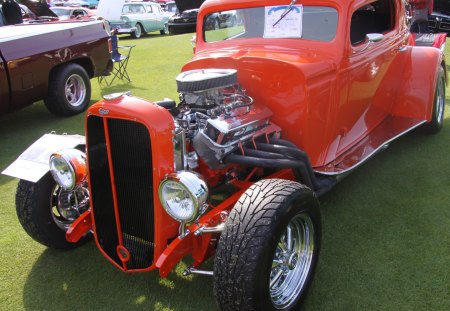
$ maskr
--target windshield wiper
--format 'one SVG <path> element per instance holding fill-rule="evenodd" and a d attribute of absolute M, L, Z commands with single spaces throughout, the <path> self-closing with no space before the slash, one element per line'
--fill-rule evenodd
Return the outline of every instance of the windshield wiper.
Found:
<path fill-rule="evenodd" d="M 289 5 L 281 15 L 279 19 L 273 24 L 273 28 L 274 27 L 291 11 L 293 6 L 297 1 L 298 0 L 292 0 Z"/>

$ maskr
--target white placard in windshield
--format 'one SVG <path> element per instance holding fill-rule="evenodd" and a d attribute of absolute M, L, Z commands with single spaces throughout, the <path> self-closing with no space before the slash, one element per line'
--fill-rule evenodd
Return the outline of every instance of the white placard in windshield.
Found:
<path fill-rule="evenodd" d="M 264 38 L 301 38 L 302 34 L 302 29 L 303 5 L 295 5 L 291 6 L 290 11 L 288 5 L 284 5 L 282 6 L 275 6 L 265 7 L 265 19 Z"/>

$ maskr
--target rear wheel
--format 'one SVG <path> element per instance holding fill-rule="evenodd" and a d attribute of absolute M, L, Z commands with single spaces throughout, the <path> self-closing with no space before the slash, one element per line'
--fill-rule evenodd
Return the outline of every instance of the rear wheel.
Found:
<path fill-rule="evenodd" d="M 48 97 L 43 100 L 48 110 L 54 114 L 60 116 L 70 116 L 80 113 L 86 109 L 90 101 L 91 93 L 91 86 L 89 77 L 84 68 L 77 64 L 71 63 L 55 69 L 50 75 Z"/>
<path fill-rule="evenodd" d="M 433 109 L 432 118 L 430 122 L 426 123 L 423 127 L 424 131 L 428 133 L 433 134 L 438 133 L 442 129 L 443 125 L 444 118 L 445 100 L 445 76 L 444 69 L 440 66 L 437 79 L 433 104 Z"/>
<path fill-rule="evenodd" d="M 23 180 L 20 180 L 16 192 L 16 210 L 18 218 L 23 228 L 33 239 L 42 244 L 52 248 L 61 249 L 72 249 L 83 244 L 91 238 L 90 234 L 86 235 L 76 243 L 68 242 L 65 237 L 65 233 L 74 221 L 85 211 L 89 208 L 88 194 L 86 189 L 80 188 L 73 191 L 65 191 L 57 185 L 49 172 L 42 179 L 35 183 Z"/>
<path fill-rule="evenodd" d="M 321 236 L 321 221 L 318 201 L 312 191 L 299 183 L 285 180 L 272 179 L 257 182 L 242 195 L 227 219 L 225 228 L 220 238 L 214 265 L 214 292 L 221 310 L 291 310 L 297 308 L 302 302 L 311 283 L 319 255 Z"/>

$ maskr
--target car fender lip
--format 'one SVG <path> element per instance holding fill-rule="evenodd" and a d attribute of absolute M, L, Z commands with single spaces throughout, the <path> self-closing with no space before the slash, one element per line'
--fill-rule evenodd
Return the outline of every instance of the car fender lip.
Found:
<path fill-rule="evenodd" d="M 2 174 L 33 182 L 39 181 L 49 170 L 49 161 L 51 154 L 61 149 L 74 148 L 77 146 L 85 144 L 85 137 L 80 135 L 59 135 L 52 133 L 48 134 L 45 134 L 30 146 L 11 164 L 2 172 Z"/>

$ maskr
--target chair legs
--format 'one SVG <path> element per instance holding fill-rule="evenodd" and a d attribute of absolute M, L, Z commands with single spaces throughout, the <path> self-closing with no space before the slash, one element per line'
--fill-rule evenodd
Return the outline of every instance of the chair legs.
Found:
<path fill-rule="evenodd" d="M 118 47 L 127 52 L 128 53 L 121 54 L 117 53 L 115 57 L 113 57 L 113 69 L 110 75 L 112 77 L 109 82 L 106 76 L 102 76 L 97 79 L 100 85 L 104 80 L 106 84 L 109 87 L 116 79 L 125 80 L 131 83 L 131 79 L 127 71 L 128 62 L 130 58 L 131 50 L 134 46 L 120 46 Z"/>

